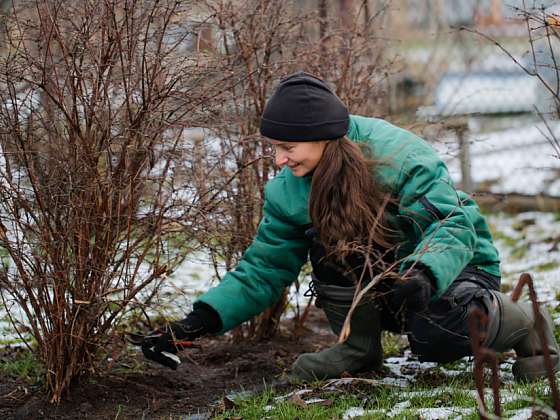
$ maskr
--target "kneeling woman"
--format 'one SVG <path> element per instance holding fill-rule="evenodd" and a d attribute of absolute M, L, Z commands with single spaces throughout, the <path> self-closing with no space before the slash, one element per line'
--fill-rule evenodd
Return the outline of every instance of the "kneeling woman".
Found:
<path fill-rule="evenodd" d="M 517 379 L 534 379 L 545 375 L 542 344 L 537 336 L 532 308 L 529 303 L 515 303 L 499 291 L 500 281 L 499 257 L 487 225 L 476 204 L 467 194 L 454 188 L 445 165 L 427 143 L 413 134 L 379 119 L 350 115 L 344 105 L 322 80 L 307 73 L 299 72 L 283 79 L 266 105 L 261 122 L 261 133 L 274 145 L 276 162 L 283 169 L 266 185 L 263 217 L 256 237 L 235 270 L 228 273 L 220 284 L 201 296 L 186 319 L 171 324 L 155 343 L 146 344 L 143 348 L 146 357 L 156 359 L 160 351 L 176 352 L 173 339 L 194 339 L 204 334 L 224 332 L 249 319 L 276 302 L 283 290 L 293 282 L 309 256 L 313 267 L 313 290 L 335 333 L 340 332 L 356 291 L 375 279 L 368 298 L 362 300 L 352 315 L 349 336 L 345 341 L 321 352 L 301 355 L 292 366 L 292 376 L 303 380 L 337 377 L 342 373 L 381 368 L 382 363 L 381 330 L 407 333 L 412 350 L 423 361 L 448 362 L 472 354 L 466 317 L 471 308 L 478 308 L 489 315 L 484 345 L 499 351 L 515 349 L 518 357 L 512 371 Z M 550 314 L 542 308 L 548 345 L 554 366 L 558 366 L 559 354 Z"/>

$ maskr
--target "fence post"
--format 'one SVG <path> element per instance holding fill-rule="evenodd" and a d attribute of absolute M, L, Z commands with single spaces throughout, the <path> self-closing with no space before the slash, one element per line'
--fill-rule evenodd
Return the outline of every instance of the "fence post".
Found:
<path fill-rule="evenodd" d="M 459 154 L 458 157 L 460 162 L 461 180 L 461 189 L 468 193 L 472 193 L 474 189 L 474 185 L 471 174 L 471 164 L 470 145 L 467 134 L 468 134 L 468 124 L 469 116 L 463 115 L 447 118 L 444 122 L 444 129 L 452 131 L 456 133 L 459 150 Z"/>
<path fill-rule="evenodd" d="M 459 146 L 459 155 L 461 171 L 461 178 L 462 190 L 468 193 L 473 193 L 473 183 L 471 173 L 471 167 L 470 144 L 468 139 L 466 135 L 467 129 L 465 126 L 458 126 L 456 130 Z"/>

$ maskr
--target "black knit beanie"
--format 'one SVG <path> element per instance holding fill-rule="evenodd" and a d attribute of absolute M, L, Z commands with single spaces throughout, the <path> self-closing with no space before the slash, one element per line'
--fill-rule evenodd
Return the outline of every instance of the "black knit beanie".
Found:
<path fill-rule="evenodd" d="M 263 136 L 276 140 L 289 141 L 312 141 L 337 139 L 347 134 L 349 123 L 349 114 L 346 107 L 324 81 L 310 74 L 300 71 L 282 79 L 266 105 L 261 120 L 260 131 Z"/>

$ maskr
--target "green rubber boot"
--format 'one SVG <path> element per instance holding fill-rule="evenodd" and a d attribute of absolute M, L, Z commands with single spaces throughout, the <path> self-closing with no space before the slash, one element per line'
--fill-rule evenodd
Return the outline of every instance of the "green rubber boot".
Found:
<path fill-rule="evenodd" d="M 512 371 L 515 379 L 521 381 L 531 381 L 548 377 L 543 352 L 544 348 L 539 336 L 531 302 L 513 302 L 509 296 L 501 293 L 492 291 L 492 300 L 488 306 L 489 312 L 489 323 L 487 337 L 485 345 L 498 352 L 514 349 L 516 353 L 517 359 L 513 366 Z M 539 306 L 543 321 L 544 333 L 554 372 L 558 371 L 560 360 L 560 351 L 554 333 L 554 325 L 546 306 Z"/>
<path fill-rule="evenodd" d="M 377 370 L 381 368 L 383 360 L 383 353 L 381 343 L 381 333 L 380 312 L 373 299 L 364 298 L 365 303 L 360 303 L 353 313 L 350 326 L 351 330 L 349 336 L 345 342 L 336 344 L 332 347 L 316 353 L 305 353 L 299 356 L 293 365 L 290 380 L 312 381 L 340 377 L 342 373 L 347 372 L 351 374 L 368 369 Z M 315 289 L 318 295 L 318 304 L 324 311 L 329 321 L 331 328 L 336 335 L 340 333 L 352 302 L 355 288 L 315 284 Z"/>

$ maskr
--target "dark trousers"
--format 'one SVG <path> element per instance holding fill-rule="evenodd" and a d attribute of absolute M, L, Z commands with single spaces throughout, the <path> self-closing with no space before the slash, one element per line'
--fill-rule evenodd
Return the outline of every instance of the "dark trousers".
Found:
<path fill-rule="evenodd" d="M 471 309 L 477 308 L 487 312 L 482 298 L 488 295 L 490 290 L 500 291 L 500 278 L 468 265 L 454 281 L 440 298 L 430 303 L 428 309 L 423 312 L 409 312 L 401 308 L 392 307 L 390 303 L 390 292 L 384 295 L 380 300 L 382 308 L 382 328 L 394 332 L 407 334 L 412 352 L 418 356 L 420 361 L 428 361 L 444 363 L 453 361 L 472 354 L 468 323 L 468 317 Z"/>
<path fill-rule="evenodd" d="M 392 284 L 383 282 L 376 286 L 376 295 L 380 304 L 382 329 L 394 332 L 407 334 L 412 352 L 418 356 L 420 361 L 427 361 L 447 363 L 472 354 L 468 325 L 468 318 L 470 310 L 475 307 L 487 311 L 482 299 L 489 294 L 490 290 L 499 291 L 500 287 L 500 278 L 468 265 L 454 281 L 441 297 L 430 303 L 428 309 L 423 312 L 410 312 L 403 308 L 397 308 L 391 305 Z M 327 283 L 333 284 L 333 276 Z"/>

